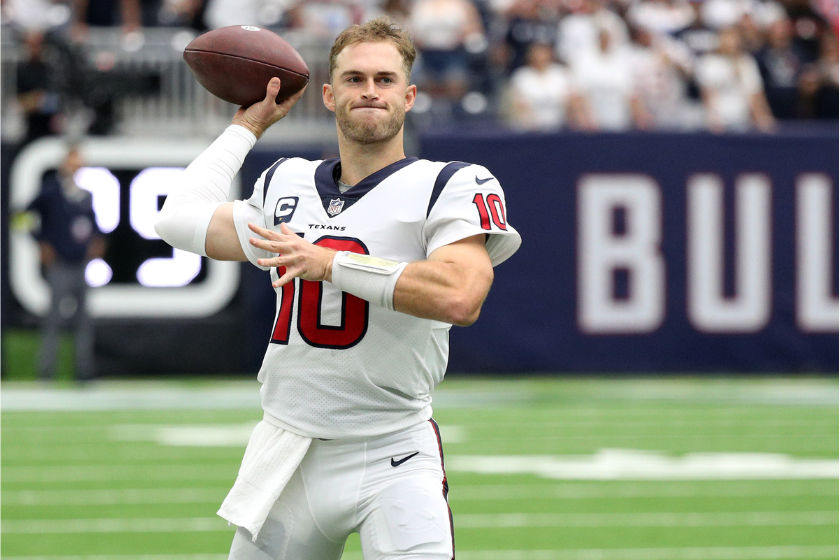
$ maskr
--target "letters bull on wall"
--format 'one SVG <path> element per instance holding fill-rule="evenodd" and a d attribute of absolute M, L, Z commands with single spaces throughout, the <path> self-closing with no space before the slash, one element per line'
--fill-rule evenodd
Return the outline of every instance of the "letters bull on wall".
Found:
<path fill-rule="evenodd" d="M 544 135 L 454 133 L 427 135 L 422 140 L 422 158 L 471 161 L 485 165 L 500 179 L 507 196 L 508 220 L 523 236 L 523 249 L 496 271 L 496 279 L 480 320 L 472 328 L 452 330 L 451 371 L 688 372 L 836 372 L 838 368 L 838 139 L 836 130 L 806 134 L 746 135 L 617 134 L 607 135 L 562 134 Z"/>

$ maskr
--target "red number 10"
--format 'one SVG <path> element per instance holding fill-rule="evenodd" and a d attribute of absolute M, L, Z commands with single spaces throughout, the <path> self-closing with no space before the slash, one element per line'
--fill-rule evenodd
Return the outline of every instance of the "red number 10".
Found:
<path fill-rule="evenodd" d="M 490 219 L 491 215 L 493 223 L 501 230 L 506 230 L 506 222 L 504 206 L 500 198 L 497 194 L 491 194 L 487 196 L 486 203 L 484 197 L 481 193 L 476 193 L 472 202 L 476 205 L 480 217 L 480 221 L 482 229 L 489 230 L 491 229 Z"/>
<path fill-rule="evenodd" d="M 277 344 L 288 344 L 291 327 L 296 284 L 300 285 L 300 294 L 298 300 L 298 331 L 304 341 L 311 346 L 320 348 L 343 349 L 349 348 L 361 341 L 368 327 L 369 306 L 368 302 L 350 294 L 342 293 L 341 322 L 340 326 L 322 325 L 320 319 L 323 282 L 318 282 L 296 279 L 282 287 L 281 304 L 270 342 Z M 339 251 L 347 251 L 364 254 L 368 254 L 368 250 L 360 241 L 349 238 L 336 238 L 326 237 L 318 240 L 315 245 L 329 248 Z M 277 267 L 278 278 L 285 273 L 285 267 Z"/>

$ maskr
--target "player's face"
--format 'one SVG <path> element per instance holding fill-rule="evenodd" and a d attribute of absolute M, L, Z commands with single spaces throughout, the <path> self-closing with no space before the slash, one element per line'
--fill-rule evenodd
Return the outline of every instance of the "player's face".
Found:
<path fill-rule="evenodd" d="M 363 144 L 383 143 L 393 138 L 402 130 L 406 113 L 413 105 L 416 94 L 416 86 L 409 86 L 402 59 L 396 46 L 389 41 L 352 44 L 342 50 L 337 57 L 332 83 L 323 85 L 323 96 L 326 107 L 335 112 L 338 125 L 343 135 L 349 140 Z"/>

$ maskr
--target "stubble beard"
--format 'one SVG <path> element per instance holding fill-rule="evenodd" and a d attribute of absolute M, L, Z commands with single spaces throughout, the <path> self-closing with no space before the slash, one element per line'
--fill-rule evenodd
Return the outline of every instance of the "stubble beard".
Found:
<path fill-rule="evenodd" d="M 390 116 L 383 120 L 372 120 L 354 121 L 350 116 L 350 111 L 343 106 L 338 106 L 336 110 L 336 120 L 342 133 L 348 140 L 360 144 L 367 145 L 387 142 L 396 136 L 402 128 L 405 118 L 405 112 L 403 108 L 398 106 Z"/>

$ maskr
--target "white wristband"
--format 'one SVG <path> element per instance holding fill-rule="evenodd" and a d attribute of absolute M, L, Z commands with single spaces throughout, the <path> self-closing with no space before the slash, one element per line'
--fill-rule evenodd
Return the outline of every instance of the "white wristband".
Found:
<path fill-rule="evenodd" d="M 351 294 L 377 305 L 394 310 L 393 298 L 397 281 L 408 263 L 379 258 L 346 251 L 342 251 L 335 255 L 332 268 L 332 283 L 340 290 Z"/>

